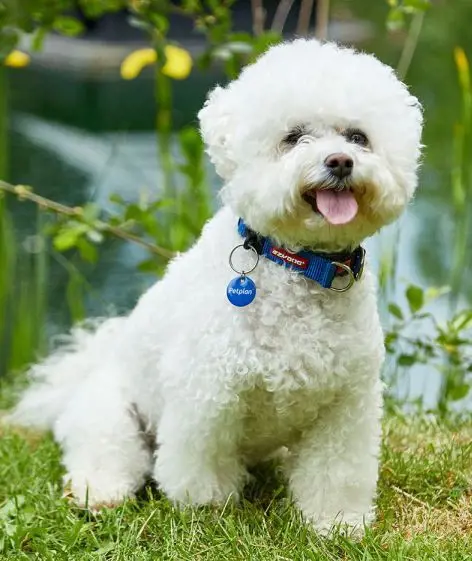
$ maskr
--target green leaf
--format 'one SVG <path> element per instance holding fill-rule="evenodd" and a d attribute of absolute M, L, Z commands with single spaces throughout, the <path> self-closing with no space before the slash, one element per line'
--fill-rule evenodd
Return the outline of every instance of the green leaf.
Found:
<path fill-rule="evenodd" d="M 133 203 L 127 206 L 124 217 L 126 221 L 130 220 L 134 220 L 138 222 L 141 220 L 143 212 L 142 211 L 137 204 Z"/>
<path fill-rule="evenodd" d="M 393 303 L 390 303 L 388 307 L 390 314 L 400 320 L 403 320 L 404 318 L 402 311 L 398 305 Z"/>
<path fill-rule="evenodd" d="M 138 264 L 138 270 L 145 273 L 152 273 L 156 274 L 160 271 L 161 267 L 157 261 L 157 260 L 153 259 L 149 259 L 142 262 Z"/>
<path fill-rule="evenodd" d="M 100 213 L 100 208 L 97 204 L 93 203 L 88 203 L 82 207 L 82 216 L 83 220 L 91 224 L 95 222 L 98 218 Z"/>
<path fill-rule="evenodd" d="M 98 252 L 96 246 L 90 242 L 86 239 L 82 237 L 82 238 L 78 239 L 76 245 L 80 255 L 83 260 L 93 264 L 97 262 L 98 258 Z"/>
<path fill-rule="evenodd" d="M 443 286 L 441 287 L 430 287 L 426 289 L 425 294 L 425 300 L 428 301 L 436 299 L 444 295 L 449 293 L 451 290 L 449 286 Z"/>
<path fill-rule="evenodd" d="M 384 339 L 385 343 L 386 351 L 391 354 L 392 354 L 396 351 L 395 344 L 397 342 L 398 338 L 398 334 L 395 332 L 390 332 L 386 334 Z"/>
<path fill-rule="evenodd" d="M 404 0 L 403 3 L 404 7 L 413 9 L 413 10 L 422 12 L 427 10 L 430 6 L 430 0 Z"/>
<path fill-rule="evenodd" d="M 415 285 L 409 285 L 406 291 L 406 295 L 411 313 L 415 313 L 423 307 L 424 303 L 424 294 L 423 290 L 419 287 Z"/>
<path fill-rule="evenodd" d="M 4 60 L 9 53 L 15 48 L 19 40 L 19 34 L 14 30 L 8 28 L 6 29 L 0 29 L 0 63 Z"/>
<path fill-rule="evenodd" d="M 69 16 L 57 16 L 53 23 L 53 29 L 58 32 L 64 35 L 69 36 L 76 36 L 84 32 L 84 26 L 81 21 Z"/>
<path fill-rule="evenodd" d="M 148 33 L 152 31 L 152 25 L 148 22 L 138 17 L 132 16 L 127 19 L 128 24 L 132 27 L 139 29 Z"/>
<path fill-rule="evenodd" d="M 278 43 L 281 41 L 281 36 L 279 33 L 272 31 L 267 31 L 262 34 L 254 38 L 253 43 L 253 51 L 252 60 L 267 50 L 269 47 Z"/>
<path fill-rule="evenodd" d="M 452 320 L 451 325 L 454 330 L 458 332 L 472 328 L 472 310 L 465 310 L 456 315 Z"/>
<path fill-rule="evenodd" d="M 91 229 L 86 231 L 86 236 L 92 243 L 98 244 L 102 243 L 104 239 L 104 235 L 99 231 L 94 229 Z"/>
<path fill-rule="evenodd" d="M 416 355 L 413 355 L 403 354 L 398 357 L 398 364 L 405 367 L 407 366 L 411 366 L 415 364 L 420 361 Z"/>
<path fill-rule="evenodd" d="M 120 194 L 116 193 L 112 193 L 109 198 L 110 202 L 112 202 L 114 203 L 122 206 L 126 204 L 125 200 L 123 198 Z"/>
<path fill-rule="evenodd" d="M 470 390 L 470 385 L 465 383 L 454 385 L 450 387 L 447 393 L 447 398 L 453 401 L 457 401 L 462 399 L 466 397 Z"/>
<path fill-rule="evenodd" d="M 57 251 L 62 252 L 66 251 L 76 246 L 78 240 L 88 229 L 87 225 L 78 223 L 71 226 L 70 225 L 66 226 L 54 237 L 53 242 L 54 247 Z"/>
<path fill-rule="evenodd" d="M 233 41 L 226 43 L 226 48 L 231 52 L 235 54 L 239 54 L 248 55 L 252 53 L 253 49 L 252 44 L 246 42 L 240 41 Z"/>
<path fill-rule="evenodd" d="M 39 27 L 35 32 L 32 37 L 31 42 L 31 47 L 33 51 L 38 51 L 42 50 L 43 44 L 48 31 L 45 27 Z"/>
<path fill-rule="evenodd" d="M 402 29 L 405 25 L 405 16 L 403 10 L 399 7 L 394 7 L 389 12 L 386 24 L 388 29 L 391 31 L 396 31 Z"/>
<path fill-rule="evenodd" d="M 0 508 L 0 520 L 5 520 L 5 519 L 14 517 L 17 515 L 18 511 L 23 505 L 25 501 L 24 496 L 20 495 L 14 497 L 7 500 Z"/>
<path fill-rule="evenodd" d="M 148 17 L 149 17 L 150 22 L 155 29 L 162 35 L 166 34 L 169 28 L 169 19 L 166 17 L 156 12 L 150 12 Z"/>
<path fill-rule="evenodd" d="M 220 45 L 212 51 L 212 55 L 215 60 L 224 61 L 232 60 L 233 54 L 227 45 Z"/>

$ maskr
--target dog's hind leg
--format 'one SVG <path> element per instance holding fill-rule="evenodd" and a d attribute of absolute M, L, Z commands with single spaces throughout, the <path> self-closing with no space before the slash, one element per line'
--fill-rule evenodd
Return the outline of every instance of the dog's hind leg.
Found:
<path fill-rule="evenodd" d="M 55 436 L 63 448 L 66 473 L 64 478 L 66 489 L 78 504 L 94 510 L 104 506 L 115 506 L 127 497 L 131 497 L 144 483 L 152 468 L 153 453 L 142 434 L 142 430 L 132 404 L 128 402 L 113 376 L 92 376 L 89 381 L 84 383 L 54 425 Z"/>

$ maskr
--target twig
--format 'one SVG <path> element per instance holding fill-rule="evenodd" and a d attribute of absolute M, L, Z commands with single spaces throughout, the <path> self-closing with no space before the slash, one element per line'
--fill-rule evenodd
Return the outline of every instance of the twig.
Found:
<path fill-rule="evenodd" d="M 328 34 L 328 30 L 330 7 L 330 0 L 318 0 L 316 11 L 316 20 L 315 37 L 319 40 L 324 42 L 327 38 Z"/>
<path fill-rule="evenodd" d="M 21 200 L 27 200 L 34 203 L 39 207 L 63 215 L 73 217 L 78 220 L 84 222 L 83 212 L 81 207 L 70 207 L 43 197 L 33 192 L 26 186 L 20 185 L 15 186 L 0 180 L 0 191 L 6 192 L 14 195 Z M 111 225 L 106 222 L 99 220 L 95 222 L 97 229 L 106 232 L 124 240 L 133 242 L 145 248 L 149 251 L 166 259 L 170 259 L 175 256 L 174 252 L 162 247 L 153 244 L 119 227 Z"/>
<path fill-rule="evenodd" d="M 277 33 L 282 33 L 288 16 L 292 7 L 294 3 L 294 0 L 281 0 L 278 5 L 272 23 L 271 30 Z"/>
<path fill-rule="evenodd" d="M 424 10 L 416 13 L 412 19 L 407 37 L 404 44 L 403 48 L 397 67 L 397 73 L 401 80 L 405 79 L 407 73 L 417 46 L 423 24 L 425 14 Z"/>
<path fill-rule="evenodd" d="M 253 31 L 256 36 L 260 35 L 264 32 L 265 12 L 263 5 L 263 0 L 251 0 L 252 13 L 253 23 Z"/>
<path fill-rule="evenodd" d="M 299 16 L 297 28 L 297 35 L 308 35 L 311 16 L 313 10 L 314 0 L 302 0 Z"/>
<path fill-rule="evenodd" d="M 390 487 L 398 493 L 406 497 L 417 504 L 427 509 L 434 509 L 436 508 L 430 505 L 429 505 L 423 501 L 414 496 L 400 488 L 394 485 Z"/>

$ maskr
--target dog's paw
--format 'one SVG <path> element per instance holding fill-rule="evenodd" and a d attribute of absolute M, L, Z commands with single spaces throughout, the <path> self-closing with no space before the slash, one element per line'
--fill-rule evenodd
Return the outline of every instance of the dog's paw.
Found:
<path fill-rule="evenodd" d="M 183 469 L 178 470 L 175 466 L 164 463 L 158 459 L 155 467 L 154 478 L 159 487 L 168 498 L 176 504 L 189 505 L 223 505 L 228 501 L 239 501 L 239 492 L 247 478 L 247 473 L 244 469 L 238 470 L 217 472 L 203 468 L 198 470 L 193 466 L 189 466 L 187 470 Z"/>
<path fill-rule="evenodd" d="M 106 480 L 98 480 L 95 478 L 72 477 L 71 475 L 64 476 L 63 498 L 81 508 L 86 508 L 92 512 L 96 513 L 106 508 L 114 508 L 122 504 L 124 500 L 135 496 L 135 489 L 125 482 Z"/>
<path fill-rule="evenodd" d="M 352 539 L 360 540 L 365 534 L 365 528 L 371 524 L 374 518 L 374 513 L 361 514 L 357 513 L 346 513 L 331 517 L 311 518 L 307 520 L 312 526 L 316 532 L 324 537 L 331 538 L 339 534 L 343 535 Z"/>
<path fill-rule="evenodd" d="M 233 485 L 225 485 L 216 479 L 212 480 L 208 478 L 204 481 L 201 480 L 192 485 L 187 481 L 185 485 L 169 485 L 169 482 L 164 483 L 158 481 L 158 486 L 170 500 L 177 504 L 198 506 L 203 505 L 223 505 L 229 501 L 237 502 L 239 498 L 238 488 Z"/>

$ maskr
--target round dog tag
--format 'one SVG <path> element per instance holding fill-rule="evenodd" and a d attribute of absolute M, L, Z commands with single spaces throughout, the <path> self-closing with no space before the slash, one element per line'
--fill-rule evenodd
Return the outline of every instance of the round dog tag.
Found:
<path fill-rule="evenodd" d="M 227 291 L 227 297 L 231 304 L 238 307 L 242 307 L 246 306 L 252 302 L 256 295 L 256 285 L 251 279 L 246 276 L 241 276 L 234 279 L 228 284 Z"/>

